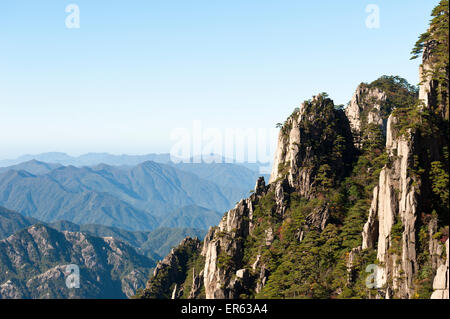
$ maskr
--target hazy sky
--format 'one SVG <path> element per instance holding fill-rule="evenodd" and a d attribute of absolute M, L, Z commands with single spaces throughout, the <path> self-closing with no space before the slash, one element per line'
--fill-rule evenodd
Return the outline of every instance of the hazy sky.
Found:
<path fill-rule="evenodd" d="M 131 153 L 138 154 L 169 151 L 174 142 L 169 138 L 175 128 L 191 128 L 193 121 L 200 121 L 205 128 L 272 128 L 287 117 L 300 102 L 324 90 L 339 104 L 348 102 L 357 85 L 363 81 L 371 81 L 384 74 L 400 75 L 415 85 L 418 81 L 418 61 L 409 61 L 411 49 L 419 34 L 426 29 L 431 10 L 438 1 L 422 0 L 371 1 L 235 0 L 85 1 L 0 1 L 0 160 L 27 153 L 59 151 L 75 155 L 87 152 Z M 65 24 L 66 16 L 65 7 L 71 3 L 78 4 L 80 11 L 80 29 L 68 29 Z M 366 28 L 367 4 L 376 4 L 380 10 L 380 28 Z"/>

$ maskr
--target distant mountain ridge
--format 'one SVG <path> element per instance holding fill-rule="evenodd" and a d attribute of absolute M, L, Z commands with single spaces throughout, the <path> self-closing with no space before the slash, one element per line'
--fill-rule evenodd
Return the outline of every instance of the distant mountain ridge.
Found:
<path fill-rule="evenodd" d="M 178 227 L 178 228 L 163 227 L 150 231 L 130 231 L 118 228 L 95 224 L 84 224 L 80 225 L 68 221 L 62 220 L 46 223 L 34 218 L 24 216 L 17 212 L 0 207 L 0 240 L 8 237 L 24 229 L 37 224 L 42 224 L 60 231 L 79 232 L 85 233 L 95 237 L 111 237 L 124 242 L 136 249 L 138 253 L 142 254 L 155 260 L 159 259 L 168 254 L 171 248 L 179 244 L 186 236 L 202 238 L 206 235 L 206 229 Z"/>
<path fill-rule="evenodd" d="M 89 153 L 78 156 L 71 156 L 65 153 L 57 152 L 47 152 L 49 153 L 34 154 L 36 155 L 27 154 L 14 159 L 10 159 L 0 160 L 0 167 L 6 167 L 34 160 L 49 163 L 56 163 L 67 166 L 67 165 L 80 166 L 90 166 L 102 163 L 110 165 L 137 165 L 146 161 L 152 161 L 162 163 L 166 163 L 170 162 L 171 158 L 170 154 L 158 154 L 136 155 L 115 155 L 107 153 Z"/>
<path fill-rule="evenodd" d="M 65 153 L 59 152 L 47 152 L 38 154 L 28 154 L 17 157 L 18 158 L 0 160 L 0 171 L 3 168 L 31 161 L 35 161 L 58 164 L 66 166 L 71 165 L 79 167 L 84 166 L 92 166 L 100 164 L 105 164 L 115 166 L 134 166 L 149 161 L 166 164 L 180 164 L 178 163 L 188 164 L 192 163 L 199 164 L 209 164 L 213 163 L 222 164 L 232 164 L 242 166 L 259 173 L 261 167 L 269 167 L 271 163 L 251 162 L 243 162 L 215 154 L 196 156 L 184 159 L 175 157 L 168 153 L 151 153 L 143 155 L 130 155 L 124 154 L 118 155 L 107 153 L 88 153 L 77 156 L 71 156 Z"/>
<path fill-rule="evenodd" d="M 40 175 L 48 173 L 53 170 L 62 166 L 61 164 L 49 163 L 41 162 L 34 159 L 32 160 L 13 165 L 6 167 L 0 167 L 0 174 L 6 172 L 10 170 L 23 170 L 35 175 Z"/>
<path fill-rule="evenodd" d="M 206 228 L 220 220 L 221 214 L 247 194 L 258 174 L 242 166 L 231 164 L 173 164 L 169 165 L 148 161 L 132 167 L 125 166 L 119 167 L 102 164 L 92 167 L 63 166 L 34 160 L 0 170 L 0 205 L 19 211 L 26 215 L 48 222 L 59 220 L 66 220 L 80 224 L 99 224 L 134 230 L 148 230 L 169 223 L 164 221 L 170 213 L 172 217 L 177 211 L 185 215 L 187 208 L 192 208 L 192 213 L 196 214 L 203 209 L 209 219 L 208 225 L 197 219 L 196 223 L 178 221 L 175 226 L 180 227 Z M 211 181 L 216 179 L 224 185 L 218 185 Z M 213 220 L 210 216 L 217 216 Z"/>
<path fill-rule="evenodd" d="M 11 235 L 20 230 L 28 227 L 34 224 L 40 223 L 40 221 L 36 219 L 30 217 L 26 217 L 16 212 L 7 209 L 0 206 L 0 239 L 3 239 Z"/>

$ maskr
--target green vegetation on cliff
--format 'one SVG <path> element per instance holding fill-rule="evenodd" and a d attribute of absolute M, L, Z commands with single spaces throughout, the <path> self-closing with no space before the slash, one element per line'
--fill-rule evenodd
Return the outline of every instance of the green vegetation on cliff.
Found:
<path fill-rule="evenodd" d="M 256 188 L 254 194 L 236 208 L 242 215 L 231 213 L 222 219 L 221 232 L 212 229 L 210 239 L 204 243 L 211 253 L 206 255 L 206 268 L 214 261 L 217 267 L 208 268 L 209 277 L 205 282 L 206 295 L 211 297 L 272 298 L 369 298 L 386 297 L 429 298 L 433 292 L 433 281 L 438 263 L 444 256 L 442 245 L 448 238 L 449 211 L 448 142 L 448 118 L 445 113 L 448 107 L 444 88 L 448 88 L 448 61 L 443 61 L 440 47 L 448 45 L 441 37 L 449 29 L 444 27 L 442 21 L 448 21 L 448 1 L 443 0 L 433 12 L 431 31 L 421 38 L 422 43 L 415 50 L 416 54 L 425 51 L 424 59 L 433 74 L 440 74 L 444 65 L 447 71 L 446 77 L 436 79 L 439 85 L 431 87 L 431 93 L 438 91 L 441 98 L 428 100 L 426 106 L 420 102 L 418 88 L 397 76 L 384 76 L 371 83 L 359 86 L 356 102 L 355 115 L 359 137 L 353 146 L 353 133 L 341 107 L 336 107 L 326 93 L 322 93 L 307 101 L 286 120 L 281 128 L 277 179 L 269 185 Z M 368 288 L 366 281 L 371 274 L 369 266 L 379 265 L 386 273 L 386 279 L 380 289 Z M 189 266 L 201 255 L 199 249 L 189 257 Z M 186 275 L 177 282 L 185 286 L 191 279 Z M 243 285 L 236 285 L 235 278 L 240 274 Z M 435 60 L 429 60 L 427 52 L 434 52 Z M 227 228 L 229 224 L 238 225 L 243 229 Z M 386 131 L 385 122 L 389 119 L 392 126 Z M 375 111 L 378 120 L 369 121 Z M 240 218 L 248 218 L 243 222 L 235 222 Z M 238 286 L 238 293 L 229 292 Z M 411 286 L 404 287 L 407 278 Z M 215 242 L 212 235 L 221 238 Z M 154 278 L 149 284 L 158 284 Z"/>
<path fill-rule="evenodd" d="M 431 75 L 432 79 L 437 82 L 431 84 L 436 86 L 436 102 L 434 106 L 434 110 L 439 110 L 445 119 L 449 121 L 449 32 L 449 0 L 441 0 L 439 4 L 432 11 L 432 18 L 429 29 L 425 32 L 421 34 L 412 51 L 412 60 L 422 56 L 426 62 L 433 65 L 429 70 L 425 70 L 425 73 Z"/>
<path fill-rule="evenodd" d="M 175 287 L 178 294 L 181 290 L 181 296 L 187 297 L 189 296 L 194 270 L 200 272 L 204 265 L 203 259 L 199 253 L 200 241 L 197 239 L 186 238 L 178 247 L 174 248 L 170 254 L 161 262 L 156 267 L 154 274 L 144 290 L 139 290 L 134 298 L 141 299 L 171 299 Z"/>

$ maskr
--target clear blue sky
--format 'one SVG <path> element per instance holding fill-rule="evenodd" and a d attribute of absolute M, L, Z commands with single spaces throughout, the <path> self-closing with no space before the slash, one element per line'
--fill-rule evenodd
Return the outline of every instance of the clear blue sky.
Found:
<path fill-rule="evenodd" d="M 384 74 L 400 75 L 415 85 L 418 81 L 418 61 L 409 61 L 410 51 L 419 34 L 426 29 L 431 10 L 438 0 L 303 1 L 299 0 L 177 0 L 143 1 L 102 1 L 86 0 L 58 1 L 0 1 L 0 159 L 13 157 L 26 153 L 60 151 L 75 155 L 87 152 L 133 153 L 168 152 L 171 146 L 170 132 L 177 127 L 191 128 L 193 120 L 201 120 L 204 126 L 220 128 L 272 127 L 285 119 L 300 102 L 319 92 L 326 91 L 339 104 L 348 102 L 357 85 L 363 81 L 371 81 Z M 80 7 L 80 29 L 67 29 L 65 6 L 74 2 Z M 380 29 L 368 29 L 364 23 L 368 15 L 364 10 L 372 2 L 380 7 Z"/>

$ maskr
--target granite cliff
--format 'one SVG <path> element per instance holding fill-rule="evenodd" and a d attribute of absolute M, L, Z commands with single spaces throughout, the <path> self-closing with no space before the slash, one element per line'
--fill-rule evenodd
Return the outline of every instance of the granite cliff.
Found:
<path fill-rule="evenodd" d="M 202 243 L 186 240 L 157 266 L 165 272 L 157 271 L 149 281 L 146 290 L 137 295 L 143 298 L 430 298 L 448 298 L 448 227 L 449 223 L 448 176 L 448 58 L 441 49 L 448 46 L 448 28 L 436 26 L 443 19 L 448 22 L 448 1 L 442 1 L 434 11 L 430 30 L 420 38 L 413 52 L 424 57 L 420 71 L 421 82 L 418 88 L 397 76 L 384 76 L 370 83 L 360 83 L 346 109 L 336 106 L 326 93 L 321 93 L 302 103 L 281 126 L 271 177 L 267 185 L 263 178 L 259 178 L 251 196 L 242 200 L 224 215 L 218 226 L 211 228 Z M 164 282 L 164 294 L 154 288 L 158 282 Z M 447 30 L 447 40 L 441 37 L 443 31 Z"/>

